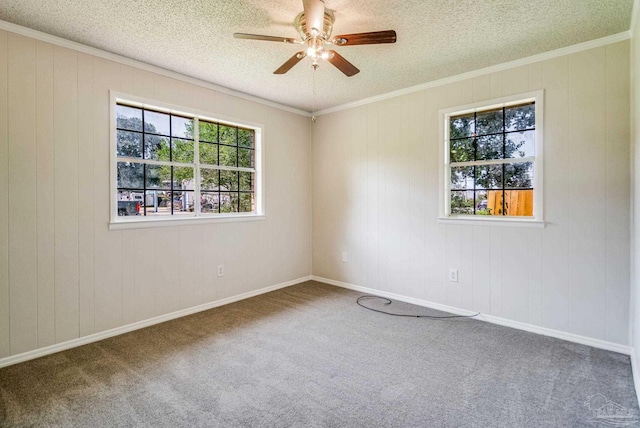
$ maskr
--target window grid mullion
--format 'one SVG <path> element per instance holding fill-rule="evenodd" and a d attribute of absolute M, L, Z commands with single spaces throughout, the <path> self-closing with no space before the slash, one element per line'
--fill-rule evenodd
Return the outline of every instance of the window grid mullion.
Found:
<path fill-rule="evenodd" d="M 449 164 L 452 167 L 476 166 L 489 165 L 497 165 L 515 163 L 527 163 L 535 161 L 535 157 L 525 157 L 523 158 L 513 158 L 497 159 L 477 161 L 461 162 L 453 162 Z"/>
<path fill-rule="evenodd" d="M 236 167 L 240 166 L 239 165 L 239 130 L 237 126 L 236 127 Z M 236 174 L 237 178 L 238 200 L 237 201 L 237 212 L 240 212 L 240 192 L 239 194 L 240 188 L 240 174 L 239 172 Z"/>
<path fill-rule="evenodd" d="M 473 156 L 474 161 L 477 161 L 477 112 L 474 112 L 474 137 L 472 143 L 474 151 L 474 158 Z M 477 170 L 477 166 L 474 165 L 473 167 L 473 214 L 476 215 L 476 184 Z"/>
<path fill-rule="evenodd" d="M 201 192 L 200 185 L 201 181 L 199 161 L 199 143 L 200 145 L 199 137 L 200 139 L 199 130 L 199 118 L 195 117 L 193 120 L 194 151 L 194 165 L 195 163 L 194 172 L 194 212 L 196 217 L 200 216 L 201 212 Z"/>
<path fill-rule="evenodd" d="M 147 217 L 146 196 L 146 190 L 147 192 L 146 186 L 147 182 L 146 175 L 147 168 L 145 163 L 142 164 L 143 174 L 143 207 L 144 205 L 143 215 Z M 145 133 L 145 109 L 142 109 L 141 113 L 142 115 L 142 143 L 143 147 L 142 158 L 144 161 L 145 157 L 145 142 L 146 138 Z"/>
<path fill-rule="evenodd" d="M 502 121 L 503 139 L 502 137 L 503 159 L 507 158 L 506 157 L 506 109 L 504 106 L 502 109 Z M 506 174 L 506 165 L 504 162 L 502 165 L 502 216 L 506 215 L 505 210 L 505 189 L 504 185 Z"/>
<path fill-rule="evenodd" d="M 172 165 L 170 168 L 171 173 L 170 178 L 170 185 L 171 191 L 169 192 L 170 196 L 170 207 L 171 215 L 174 216 L 174 208 L 173 204 L 174 198 L 174 191 L 173 193 L 174 185 L 174 168 Z M 173 115 L 169 114 L 169 147 L 170 161 L 174 162 L 173 161 L 173 143 L 172 120 L 172 116 Z"/>

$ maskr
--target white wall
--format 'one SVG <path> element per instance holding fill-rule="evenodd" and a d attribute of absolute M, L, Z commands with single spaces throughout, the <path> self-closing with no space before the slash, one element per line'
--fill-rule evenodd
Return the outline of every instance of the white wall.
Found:
<path fill-rule="evenodd" d="M 0 31 L 0 358 L 17 354 L 187 308 L 310 275 L 310 135 L 308 118 L 147 71 L 5 31 Z M 265 125 L 266 220 L 120 231 L 109 231 L 109 89 Z M 225 276 L 219 279 L 214 273 L 215 265 L 225 263 Z"/>
<path fill-rule="evenodd" d="M 629 345 L 630 218 L 629 41 L 624 41 L 563 56 L 320 116 L 313 132 L 313 272 L 316 276 L 487 314 L 623 345 Z M 439 158 L 438 113 L 440 109 L 541 89 L 545 89 L 544 164 L 545 229 L 448 225 L 437 223 Z M 446 282 L 447 268 L 459 269 L 459 283 Z M 340 261 L 343 250 L 349 253 L 347 264 Z"/>
<path fill-rule="evenodd" d="M 631 29 L 632 34 L 631 43 L 631 75 L 632 87 L 631 110 L 632 114 L 631 123 L 632 140 L 631 144 L 632 158 L 632 214 L 631 229 L 632 253 L 631 258 L 632 268 L 631 289 L 631 318 L 630 322 L 631 338 L 634 351 L 633 359 L 634 375 L 637 395 L 640 401 L 640 368 L 638 364 L 640 357 L 640 254 L 638 247 L 640 240 L 640 185 L 640 136 L 640 11 L 637 0 L 634 5 L 632 23 L 636 23 Z"/>

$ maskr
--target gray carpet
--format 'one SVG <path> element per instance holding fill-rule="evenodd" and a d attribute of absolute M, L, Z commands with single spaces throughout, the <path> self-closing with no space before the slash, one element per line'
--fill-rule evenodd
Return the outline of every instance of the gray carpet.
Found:
<path fill-rule="evenodd" d="M 247 300 L 0 370 L 0 425 L 5 426 L 58 426 L 101 427 L 105 426 L 192 427 L 476 427 L 607 426 L 590 420 L 594 411 L 584 404 L 590 399 L 594 409 L 609 400 L 639 415 L 628 356 L 469 319 L 439 320 L 394 317 L 372 312 L 355 305 L 358 293 L 323 284 L 308 282 Z M 439 314 L 431 310 L 396 302 L 388 309 L 405 312 Z M 366 303 L 381 309 L 381 303 Z"/>

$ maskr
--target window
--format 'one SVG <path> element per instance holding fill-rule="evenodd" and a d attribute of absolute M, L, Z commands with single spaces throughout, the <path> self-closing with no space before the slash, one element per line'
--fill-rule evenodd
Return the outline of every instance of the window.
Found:
<path fill-rule="evenodd" d="M 115 191 L 112 210 L 112 223 L 150 219 L 205 218 L 255 215 L 261 213 L 258 201 L 259 193 L 259 164 L 258 160 L 260 128 L 233 123 L 138 102 L 114 98 L 115 169 L 113 183 Z"/>
<path fill-rule="evenodd" d="M 444 161 L 444 213 L 446 218 L 501 220 L 541 220 L 541 146 L 541 115 L 542 93 L 537 93 L 532 96 L 511 97 L 507 100 L 445 111 L 443 119 L 445 152 Z"/>

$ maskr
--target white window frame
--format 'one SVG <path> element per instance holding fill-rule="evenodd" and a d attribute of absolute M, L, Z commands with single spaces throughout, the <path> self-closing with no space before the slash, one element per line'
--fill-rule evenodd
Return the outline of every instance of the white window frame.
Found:
<path fill-rule="evenodd" d="M 110 215 L 109 230 L 116 230 L 213 223 L 261 220 L 266 218 L 264 195 L 264 125 L 245 121 L 221 115 L 205 112 L 190 108 L 173 105 L 159 101 L 121 93 L 114 91 L 110 91 L 110 192 L 109 196 Z M 117 153 L 117 126 L 116 107 L 119 102 L 132 106 L 196 119 L 196 124 L 200 120 L 222 123 L 247 129 L 251 129 L 255 132 L 254 137 L 254 178 L 255 212 L 245 213 L 201 213 L 199 203 L 194 203 L 194 216 L 117 216 L 117 164 L 119 160 Z M 194 143 L 194 165 L 186 164 L 177 166 L 193 166 L 195 187 L 194 192 L 194 201 L 200 201 L 200 187 L 199 144 Z M 177 162 L 149 161 L 148 164 L 170 164 L 175 166 Z M 252 170 L 245 168 L 227 168 L 217 165 L 215 169 Z M 198 141 L 198 125 L 194 127 L 194 142 Z"/>
<path fill-rule="evenodd" d="M 441 110 L 439 115 L 440 155 L 439 217 L 438 222 L 443 223 L 470 225 L 496 225 L 534 227 L 544 227 L 543 210 L 544 199 L 543 194 L 543 162 L 544 90 L 535 91 Z M 531 159 L 534 164 L 534 174 L 533 187 L 534 191 L 533 204 L 533 217 L 507 216 L 488 216 L 451 214 L 450 210 L 451 186 L 450 144 L 449 139 L 449 121 L 451 117 L 460 115 L 516 105 L 530 102 L 535 102 L 535 156 Z M 492 163 L 483 160 L 481 164 Z"/>

